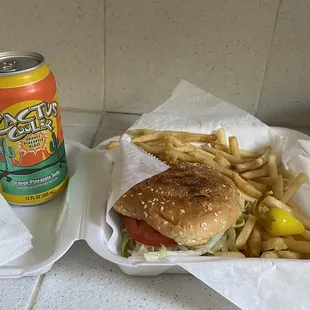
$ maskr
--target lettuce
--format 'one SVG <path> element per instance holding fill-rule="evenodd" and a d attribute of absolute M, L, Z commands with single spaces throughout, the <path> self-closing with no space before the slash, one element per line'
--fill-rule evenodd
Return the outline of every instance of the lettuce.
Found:
<path fill-rule="evenodd" d="M 243 227 L 245 222 L 242 214 L 235 224 L 226 231 L 219 234 L 213 237 L 205 244 L 201 246 L 191 247 L 186 247 L 181 245 L 169 246 L 166 247 L 162 245 L 160 246 L 149 246 L 138 242 L 133 240 L 124 229 L 123 236 L 121 248 L 123 256 L 132 259 L 144 259 L 148 261 L 152 261 L 167 257 L 178 256 L 200 256 L 209 254 L 213 254 L 217 252 L 225 252 L 230 251 L 234 252 L 238 251 L 238 250 L 235 244 L 236 237 L 236 233 L 235 228 L 239 228 Z"/>
<path fill-rule="evenodd" d="M 210 239 L 207 243 L 202 246 L 192 247 L 186 247 L 181 245 L 171 246 L 166 247 L 162 245 L 163 246 L 148 246 L 141 243 L 135 241 L 130 238 L 126 232 L 124 235 L 122 245 L 122 252 L 123 256 L 128 253 L 131 255 L 129 258 L 136 259 L 144 259 L 148 261 L 152 261 L 160 259 L 160 258 L 176 256 L 199 256 L 204 255 L 208 253 L 212 254 L 215 251 L 213 249 L 219 241 L 225 235 L 224 232 L 217 235 Z"/>

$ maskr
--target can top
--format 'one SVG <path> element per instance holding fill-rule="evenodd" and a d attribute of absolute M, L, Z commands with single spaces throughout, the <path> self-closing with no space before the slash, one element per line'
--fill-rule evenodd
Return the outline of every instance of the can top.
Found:
<path fill-rule="evenodd" d="M 4 52 L 0 53 L 0 76 L 11 76 L 32 71 L 38 68 L 44 64 L 44 58 L 41 54 L 33 52 L 12 51 L 10 52 Z"/>

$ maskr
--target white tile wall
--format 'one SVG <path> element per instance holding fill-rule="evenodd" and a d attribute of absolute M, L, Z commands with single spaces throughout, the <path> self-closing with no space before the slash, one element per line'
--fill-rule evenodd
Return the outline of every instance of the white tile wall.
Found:
<path fill-rule="evenodd" d="M 257 114 L 263 121 L 274 124 L 284 126 L 300 126 L 310 127 L 310 89 L 309 85 L 310 81 L 310 25 L 309 21 L 310 11 L 310 2 L 307 0 L 299 0 L 297 1 L 283 1 L 281 4 L 267 71 L 264 85 Z"/>
<path fill-rule="evenodd" d="M 102 121 L 95 138 L 94 142 L 94 146 L 95 146 L 107 139 L 115 136 L 120 135 L 132 125 L 140 116 L 141 115 L 122 114 L 112 113 L 108 113 L 106 114 L 105 114 Z"/>
<path fill-rule="evenodd" d="M 170 1 L 161 0 L 153 1 L 134 0 L 125 2 L 120 0 L 107 0 L 106 19 L 106 109 L 111 111 L 141 113 L 150 111 L 169 97 L 169 93 L 181 79 L 185 79 L 253 113 L 256 111 L 273 30 L 279 0 L 242 1 L 238 0 L 224 1 L 226 0 Z"/>
<path fill-rule="evenodd" d="M 88 113 L 73 111 L 62 111 L 61 115 L 65 139 L 69 139 L 75 141 L 77 141 L 89 147 L 91 146 L 93 142 L 101 120 L 105 114 L 101 113 Z"/>
<path fill-rule="evenodd" d="M 170 92 L 181 79 L 186 79 L 200 87 L 241 107 L 257 116 L 267 123 L 285 126 L 310 126 L 308 118 L 310 114 L 309 93 L 310 73 L 308 56 L 310 52 L 309 36 L 310 30 L 308 19 L 310 8 L 307 0 L 292 1 L 270 0 L 199 0 L 195 1 L 183 0 L 131 0 L 126 2 L 119 0 L 105 0 L 45 1 L 31 0 L 22 2 L 17 0 L 0 1 L 0 18 L 2 25 L 0 29 L 0 51 L 22 49 L 42 52 L 55 73 L 58 83 L 62 107 L 86 110 L 143 113 L 156 107 L 168 97 Z"/>
<path fill-rule="evenodd" d="M 80 0 L 68 1 L 62 0 L 52 1 L 26 0 L 28 1 L 12 0 L 8 1 L 0 0 L 0 18 L 1 22 L 0 33 L 0 51 L 17 50 L 31 50 L 40 52 L 46 57 L 46 61 L 54 72 L 57 79 L 61 106 L 66 107 L 97 110 L 103 110 L 103 75 L 104 43 L 104 0 L 90 0 L 86 1 Z"/>

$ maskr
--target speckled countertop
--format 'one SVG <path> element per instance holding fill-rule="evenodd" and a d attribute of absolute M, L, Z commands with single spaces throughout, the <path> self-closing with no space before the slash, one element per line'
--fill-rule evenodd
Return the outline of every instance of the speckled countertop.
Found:
<path fill-rule="evenodd" d="M 171 310 L 175 309 L 216 310 L 237 309 L 237 307 L 191 275 L 177 275 L 165 274 L 155 277 L 139 277 L 127 276 L 115 265 L 103 259 L 91 250 L 85 241 L 78 241 L 72 247 L 54 266 L 47 274 L 35 277 L 29 277 L 17 279 L 0 280 L 0 309 L 114 309 L 118 310 L 127 309 L 167 309 Z M 71 139 L 87 145 L 95 145 L 109 137 L 120 134 L 134 122 L 138 117 L 137 115 L 119 114 L 107 114 L 87 113 L 64 111 L 62 115 L 66 140 Z M 310 130 L 301 130 L 309 134 Z"/>

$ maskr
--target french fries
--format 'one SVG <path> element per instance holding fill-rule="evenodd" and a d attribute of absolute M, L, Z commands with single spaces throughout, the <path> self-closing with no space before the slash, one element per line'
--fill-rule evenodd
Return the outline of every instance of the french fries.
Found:
<path fill-rule="evenodd" d="M 107 149 L 111 149 L 115 147 L 117 147 L 121 144 L 120 143 L 119 141 L 112 141 L 107 145 Z"/>
<path fill-rule="evenodd" d="M 296 252 L 289 251 L 285 250 L 286 251 L 278 251 L 277 254 L 280 258 L 293 259 L 304 259 L 309 257 L 307 255 Z"/>
<path fill-rule="evenodd" d="M 310 241 L 310 231 L 309 230 L 305 230 L 301 235 L 305 240 Z"/>
<path fill-rule="evenodd" d="M 291 185 L 286 189 L 281 198 L 281 201 L 285 203 L 287 203 L 294 194 L 308 179 L 307 175 L 303 173 L 300 173 Z"/>
<path fill-rule="evenodd" d="M 281 173 L 284 179 L 285 178 L 295 180 L 297 176 L 298 175 L 296 175 L 290 171 L 283 168 L 280 168 L 279 171 L 280 175 Z"/>
<path fill-rule="evenodd" d="M 282 238 L 274 238 L 264 241 L 261 242 L 261 249 L 263 252 L 273 250 L 278 251 L 287 249 L 288 247 L 284 239 Z"/>
<path fill-rule="evenodd" d="M 208 152 L 216 156 L 216 155 L 224 157 L 231 163 L 239 163 L 243 162 L 242 159 L 236 157 L 230 154 L 225 152 L 225 151 L 218 150 L 208 146 L 203 146 L 203 149 Z"/>
<path fill-rule="evenodd" d="M 268 206 L 270 208 L 278 208 L 282 209 L 287 212 L 290 213 L 292 213 L 292 208 L 281 201 L 272 196 L 268 196 L 263 200 L 263 204 Z"/>
<path fill-rule="evenodd" d="M 216 132 L 217 138 L 217 143 L 225 145 L 227 144 L 226 135 L 225 130 L 222 128 L 221 128 Z"/>
<path fill-rule="evenodd" d="M 252 231 L 248 239 L 248 243 L 247 241 L 248 246 L 247 253 L 249 257 L 259 257 L 260 253 L 261 237 L 261 230 L 258 224 L 256 223 L 254 226 Z"/>
<path fill-rule="evenodd" d="M 236 186 L 240 194 L 244 198 L 246 205 L 243 215 L 244 223 L 232 226 L 229 248 L 223 247 L 222 252 L 216 252 L 213 256 L 224 257 L 251 257 L 289 259 L 310 259 L 310 220 L 303 215 L 298 206 L 291 198 L 308 179 L 307 175 L 302 172 L 298 175 L 282 167 L 277 158 L 272 152 L 271 148 L 268 144 L 262 152 L 244 150 L 235 136 L 227 137 L 224 129 L 220 128 L 213 134 L 206 134 L 175 131 L 160 131 L 148 129 L 140 129 L 130 130 L 126 132 L 131 138 L 131 142 L 141 149 L 168 163 L 183 162 L 195 162 L 207 164 L 232 180 Z M 268 210 L 275 208 L 280 208 L 299 220 L 306 229 L 302 234 L 282 237 L 271 236 L 264 228 L 263 222 Z M 108 150 L 119 146 L 121 141 L 112 141 L 106 146 Z"/>
<path fill-rule="evenodd" d="M 269 170 L 268 166 L 265 165 L 258 169 L 245 172 L 242 173 L 241 176 L 246 179 L 256 179 L 262 177 L 268 176 L 269 172 Z"/>
<path fill-rule="evenodd" d="M 277 165 L 277 159 L 275 155 L 269 155 L 268 161 L 267 163 L 269 171 L 269 175 L 271 178 L 275 178 L 275 180 L 278 176 Z"/>
<path fill-rule="evenodd" d="M 229 144 L 230 152 L 235 158 L 240 159 L 241 159 L 241 158 L 238 142 L 237 138 L 235 136 L 231 136 L 230 138 L 229 136 Z"/>
<path fill-rule="evenodd" d="M 274 197 L 277 199 L 281 199 L 281 198 L 283 195 L 284 186 L 282 174 L 281 174 L 279 175 L 278 176 L 276 182 L 274 186 L 273 193 L 274 193 Z"/>
<path fill-rule="evenodd" d="M 244 258 L 246 257 L 243 253 L 239 252 L 218 252 L 214 253 L 214 256 L 221 257 L 231 257 L 240 258 Z"/>
<path fill-rule="evenodd" d="M 176 151 L 188 153 L 189 152 L 194 152 L 196 151 L 196 147 L 194 145 L 190 144 L 185 144 L 182 146 L 174 147 L 174 148 Z"/>
<path fill-rule="evenodd" d="M 298 241 L 286 238 L 285 237 L 284 241 L 288 249 L 288 250 L 299 253 L 304 254 L 310 255 L 310 242 L 306 241 Z"/>
<path fill-rule="evenodd" d="M 231 163 L 224 157 L 220 155 L 219 156 L 215 156 L 215 161 L 220 165 L 227 168 L 231 168 Z"/>
<path fill-rule="evenodd" d="M 250 161 L 240 164 L 235 165 L 235 170 L 238 172 L 243 172 L 249 170 L 254 170 L 259 168 L 263 166 L 267 161 L 271 152 L 271 147 L 269 146 L 267 146 L 264 151 L 263 155 L 252 161 Z"/>
<path fill-rule="evenodd" d="M 279 258 L 278 254 L 276 253 L 278 252 L 272 251 L 265 251 L 267 252 L 263 252 L 260 257 L 261 258 L 268 258 L 270 259 L 275 258 Z"/>
<path fill-rule="evenodd" d="M 247 183 L 251 185 L 255 188 L 261 192 L 265 192 L 267 187 L 265 184 L 259 183 L 253 180 L 247 180 Z"/>
<path fill-rule="evenodd" d="M 253 197 L 258 199 L 262 194 L 262 193 L 250 184 L 248 183 L 241 177 L 236 173 L 234 173 L 234 179 L 235 183 L 237 186 L 239 188 L 245 193 Z"/>
<path fill-rule="evenodd" d="M 246 243 L 249 237 L 256 222 L 256 217 L 249 215 L 247 220 L 239 235 L 236 240 L 236 245 L 238 249 L 242 248 Z"/>
<path fill-rule="evenodd" d="M 266 241 L 273 238 L 271 235 L 264 230 L 262 228 L 261 233 L 261 239 L 262 241 Z"/>
<path fill-rule="evenodd" d="M 277 178 L 265 177 L 260 177 L 256 179 L 254 179 L 254 181 L 259 183 L 262 184 L 271 186 L 276 184 Z"/>

